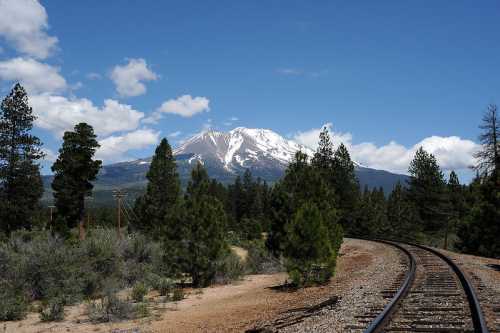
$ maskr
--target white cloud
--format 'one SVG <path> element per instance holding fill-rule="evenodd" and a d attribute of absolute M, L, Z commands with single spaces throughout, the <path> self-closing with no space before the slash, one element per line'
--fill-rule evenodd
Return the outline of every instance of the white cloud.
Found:
<path fill-rule="evenodd" d="M 44 7 L 36 0 L 0 0 L 0 35 L 13 45 L 19 52 L 41 59 L 47 58 L 54 50 L 58 41 L 56 37 L 49 36 L 46 31 L 48 28 L 48 17 Z"/>
<path fill-rule="evenodd" d="M 175 99 L 171 99 L 163 103 L 156 111 L 160 113 L 174 114 L 179 115 L 183 117 L 191 117 L 199 113 L 206 112 L 210 111 L 209 103 L 209 99 L 205 97 L 194 97 L 194 98 L 190 95 L 184 95 Z"/>
<path fill-rule="evenodd" d="M 67 89 L 67 85 L 66 81 L 59 73 L 59 68 L 54 67 L 37 61 L 33 59 L 18 57 L 4 61 L 0 61 L 0 79 L 7 81 L 18 81 L 27 89 L 30 94 L 62 92 Z"/>
<path fill-rule="evenodd" d="M 114 67 L 110 75 L 110 77 L 115 84 L 117 92 L 124 97 L 129 97 L 143 95 L 146 91 L 146 85 L 141 81 L 148 81 L 155 80 L 159 77 L 148 68 L 146 61 L 141 58 L 137 59 L 129 59 L 129 63 L 123 66 L 118 65 Z"/>
<path fill-rule="evenodd" d="M 101 74 L 93 72 L 91 72 L 86 75 L 86 77 L 87 79 L 92 80 L 98 80 L 102 78 Z"/>
<path fill-rule="evenodd" d="M 180 131 L 177 131 L 173 132 L 169 134 L 168 133 L 168 137 L 173 138 L 175 138 L 181 135 L 183 133 Z"/>
<path fill-rule="evenodd" d="M 281 68 L 276 70 L 276 72 L 279 74 L 293 76 L 299 76 L 304 74 L 304 71 L 294 68 Z"/>
<path fill-rule="evenodd" d="M 143 149 L 158 142 L 160 133 L 149 129 L 139 129 L 120 136 L 111 136 L 101 140 L 98 142 L 101 146 L 96 153 L 96 157 L 106 162 L 106 163 L 123 161 L 136 158 L 133 156 L 129 156 L 128 151 L 136 149 Z"/>
<path fill-rule="evenodd" d="M 38 117 L 35 123 L 36 126 L 50 131 L 59 136 L 63 134 L 64 131 L 73 129 L 75 125 L 80 122 L 86 122 L 93 126 L 97 135 L 109 135 L 115 132 L 133 130 L 137 128 L 144 114 L 133 109 L 130 105 L 122 104 L 115 100 L 109 99 L 105 100 L 102 107 L 95 106 L 90 100 L 83 98 L 74 98 L 70 99 L 61 96 L 39 95 L 35 95 L 30 98 L 30 102 L 33 107 L 34 112 Z"/>
<path fill-rule="evenodd" d="M 363 165 L 373 168 L 386 170 L 401 173 L 407 173 L 409 165 L 419 147 L 423 147 L 427 151 L 435 156 L 442 169 L 446 171 L 453 170 L 464 170 L 475 164 L 473 154 L 479 149 L 479 145 L 473 141 L 454 136 L 447 137 L 435 136 L 427 137 L 410 147 L 406 147 L 394 141 L 392 141 L 385 145 L 379 146 L 369 142 L 354 144 L 350 133 L 335 132 L 331 123 L 324 124 L 329 130 L 332 135 L 332 140 L 335 146 L 343 142 L 348 148 L 353 160 Z M 294 135 L 294 140 L 313 149 L 317 147 L 319 135 L 321 128 L 315 128 L 308 131 L 299 132 Z"/>

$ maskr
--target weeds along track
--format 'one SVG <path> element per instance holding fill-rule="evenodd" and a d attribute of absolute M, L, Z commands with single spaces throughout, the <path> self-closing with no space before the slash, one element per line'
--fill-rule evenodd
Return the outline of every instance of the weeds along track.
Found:
<path fill-rule="evenodd" d="M 418 245 L 381 241 L 398 248 L 408 256 L 409 264 L 404 279 L 399 279 L 401 284 L 382 291 L 386 297 L 391 300 L 378 314 L 375 308 L 364 316 L 365 321 L 370 323 L 364 333 L 382 332 L 488 332 L 479 302 L 472 285 L 456 264 L 450 259 L 434 249 Z M 351 331 L 359 327 L 345 327 Z"/>

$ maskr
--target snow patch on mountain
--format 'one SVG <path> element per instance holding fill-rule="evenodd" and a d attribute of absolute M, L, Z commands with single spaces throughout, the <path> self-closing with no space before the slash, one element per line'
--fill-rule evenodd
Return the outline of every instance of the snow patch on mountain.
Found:
<path fill-rule="evenodd" d="M 247 168 L 258 167 L 262 168 L 278 166 L 284 168 L 293 158 L 296 152 L 300 150 L 312 157 L 314 152 L 308 148 L 290 140 L 284 138 L 278 134 L 268 129 L 252 129 L 243 127 L 239 127 L 227 132 L 222 132 L 211 130 L 200 133 L 194 136 L 182 144 L 182 145 L 173 151 L 174 155 L 183 154 L 194 154 L 190 161 L 198 160 L 201 161 L 209 159 L 220 163 L 223 168 L 229 171 L 234 171 L 240 168 Z"/>

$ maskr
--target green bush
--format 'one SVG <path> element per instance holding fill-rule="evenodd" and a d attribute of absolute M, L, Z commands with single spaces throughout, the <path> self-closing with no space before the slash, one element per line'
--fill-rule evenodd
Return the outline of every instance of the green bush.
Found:
<path fill-rule="evenodd" d="M 247 272 L 252 273 L 250 274 L 273 273 L 283 271 L 283 267 L 279 259 L 274 256 L 267 248 L 264 240 L 255 240 L 248 242 L 244 245 L 248 251 L 248 255 L 245 263 Z"/>
<path fill-rule="evenodd" d="M 142 302 L 147 294 L 148 293 L 148 289 L 144 283 L 140 282 L 138 282 L 133 286 L 131 294 L 132 299 L 136 302 Z"/>
<path fill-rule="evenodd" d="M 19 320 L 24 319 L 27 313 L 29 304 L 25 296 L 19 290 L 15 290 L 5 285 L 0 285 L 0 321 L 6 321 Z"/>
<path fill-rule="evenodd" d="M 107 229 L 95 229 L 92 235 L 79 244 L 78 249 L 79 261 L 85 274 L 83 274 L 83 292 L 86 297 L 97 297 L 102 295 L 102 291 L 109 285 L 115 284 L 117 288 L 123 287 L 125 283 L 119 283 L 124 279 L 121 274 L 123 262 L 122 255 L 122 245 L 116 234 L 116 231 Z"/>
<path fill-rule="evenodd" d="M 126 302 L 118 298 L 116 294 L 112 292 L 107 292 L 105 296 L 98 300 L 90 301 L 87 307 L 87 312 L 89 317 L 91 321 L 95 323 L 110 322 L 127 319 L 133 319 L 135 316 L 135 310 L 132 304 Z"/>
<path fill-rule="evenodd" d="M 10 283 L 15 284 L 17 288 L 21 288 L 35 300 L 47 300 L 57 297 L 64 297 L 65 303 L 71 303 L 81 299 L 82 276 L 81 267 L 78 262 L 79 258 L 73 247 L 65 244 L 61 239 L 52 236 L 47 232 L 38 232 L 36 231 L 30 232 L 23 231 L 12 234 L 10 240 L 3 249 L 8 252 L 10 257 L 8 272 L 17 272 L 8 276 L 4 276 Z M 18 285 L 22 280 L 22 286 Z"/>
<path fill-rule="evenodd" d="M 173 280 L 169 278 L 159 277 L 154 281 L 154 284 L 152 285 L 154 289 L 158 291 L 161 296 L 169 296 L 175 288 L 175 284 Z"/>
<path fill-rule="evenodd" d="M 232 281 L 237 280 L 241 278 L 245 271 L 245 266 L 241 261 L 240 257 L 230 250 L 228 250 L 224 256 L 217 262 L 217 266 L 215 278 L 216 283 L 226 284 Z"/>
<path fill-rule="evenodd" d="M 56 297 L 43 304 L 39 311 L 40 320 L 44 322 L 55 321 L 62 321 L 65 315 L 64 310 L 64 298 Z"/>
<path fill-rule="evenodd" d="M 149 306 L 147 302 L 142 302 L 136 305 L 135 306 L 135 318 L 142 318 L 150 316 L 151 312 L 149 308 Z"/>

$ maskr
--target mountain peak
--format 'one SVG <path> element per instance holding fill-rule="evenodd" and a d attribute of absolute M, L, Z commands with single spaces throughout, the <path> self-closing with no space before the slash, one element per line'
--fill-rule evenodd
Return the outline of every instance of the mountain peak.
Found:
<path fill-rule="evenodd" d="M 274 168 L 278 167 L 284 169 L 291 160 L 297 151 L 301 150 L 309 155 L 313 155 L 313 151 L 291 140 L 288 140 L 271 130 L 254 128 L 238 127 L 228 132 L 221 132 L 213 130 L 205 131 L 196 135 L 185 142 L 181 146 L 174 150 L 174 154 L 193 154 L 194 158 L 191 160 L 209 161 L 220 164 L 220 166 L 229 171 L 237 171 L 243 168 L 259 169 Z"/>

